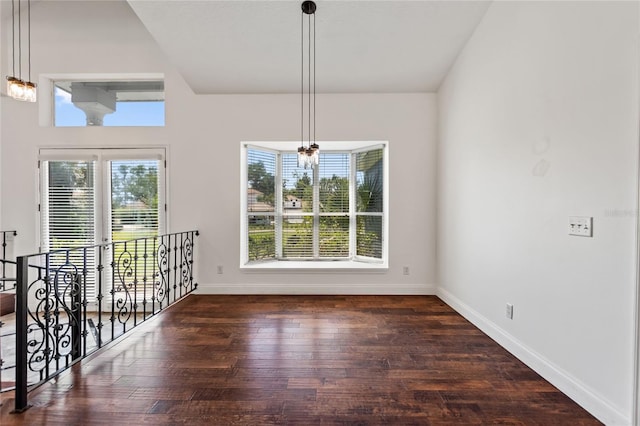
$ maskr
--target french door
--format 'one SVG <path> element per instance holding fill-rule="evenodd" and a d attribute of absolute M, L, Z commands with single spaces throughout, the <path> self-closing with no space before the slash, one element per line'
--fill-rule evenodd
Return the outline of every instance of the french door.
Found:
<path fill-rule="evenodd" d="M 39 160 L 40 182 L 40 252 L 54 252 L 58 250 L 91 246 L 157 236 L 165 233 L 165 151 L 160 149 L 41 149 Z M 52 264 L 47 267 L 52 269 L 68 263 L 88 271 L 85 280 L 88 300 L 96 297 L 96 268 L 99 263 L 107 268 L 117 262 L 117 257 L 122 254 L 123 245 L 113 244 L 110 251 L 81 250 L 50 257 Z M 108 276 L 111 271 L 107 270 L 104 276 Z"/>

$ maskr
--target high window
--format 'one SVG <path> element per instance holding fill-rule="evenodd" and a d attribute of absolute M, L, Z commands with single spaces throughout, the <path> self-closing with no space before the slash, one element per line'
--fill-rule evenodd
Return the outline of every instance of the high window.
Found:
<path fill-rule="evenodd" d="M 312 169 L 298 168 L 296 145 L 287 143 L 253 143 L 243 145 L 242 198 L 243 202 L 241 267 L 355 268 L 369 267 L 378 268 L 387 267 L 387 228 L 388 220 L 386 143 L 338 143 L 324 142 L 321 146 L 319 165 Z"/>
<path fill-rule="evenodd" d="M 69 80 L 53 80 L 54 104 L 54 125 L 58 127 L 81 126 L 165 126 L 164 80 L 158 80 Z"/>

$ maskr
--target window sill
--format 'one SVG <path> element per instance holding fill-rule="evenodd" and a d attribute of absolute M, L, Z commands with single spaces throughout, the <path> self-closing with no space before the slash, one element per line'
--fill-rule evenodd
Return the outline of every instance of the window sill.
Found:
<path fill-rule="evenodd" d="M 373 263 L 345 260 L 334 261 L 329 260 L 325 261 L 274 261 L 256 262 L 239 266 L 242 272 L 281 272 L 285 271 L 302 272 L 306 271 L 311 272 L 375 272 L 382 273 L 388 271 L 388 264 L 384 263 Z"/>

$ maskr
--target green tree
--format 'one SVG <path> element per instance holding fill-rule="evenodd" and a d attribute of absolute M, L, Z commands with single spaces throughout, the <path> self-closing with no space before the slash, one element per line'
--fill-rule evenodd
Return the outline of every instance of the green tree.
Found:
<path fill-rule="evenodd" d="M 284 195 L 291 195 L 295 197 L 301 201 L 303 210 L 305 212 L 311 212 L 313 207 L 312 199 L 313 195 L 313 190 L 311 177 L 305 171 L 301 176 L 298 172 L 294 172 L 293 175 L 294 179 L 296 180 L 295 187 L 287 191 Z"/>
<path fill-rule="evenodd" d="M 114 232 L 121 231 L 124 225 L 143 225 L 148 229 L 157 229 L 158 191 L 158 169 L 157 164 L 149 164 L 149 162 L 139 162 L 133 163 L 126 161 L 112 161 L 111 186 L 112 210 L 112 228 Z M 113 235 L 114 240 L 118 239 Z"/>
<path fill-rule="evenodd" d="M 134 166 L 127 164 L 119 164 L 117 168 L 117 172 L 112 173 L 112 208 L 115 209 L 125 207 L 129 202 L 136 201 L 142 202 L 145 206 L 152 209 L 156 209 L 158 205 L 158 172 L 156 166 L 147 166 L 143 164 L 138 164 Z"/>
<path fill-rule="evenodd" d="M 262 192 L 262 196 L 258 198 L 258 201 L 268 203 L 266 204 L 274 205 L 275 201 L 275 179 L 274 175 L 266 170 L 264 163 L 261 161 L 259 162 L 248 164 L 248 182 L 251 188 L 256 190 Z"/>
<path fill-rule="evenodd" d="M 146 167 L 145 165 L 140 164 L 131 168 L 131 174 L 127 184 L 126 191 L 133 200 L 140 201 L 152 209 L 156 209 L 158 205 L 158 193 L 157 182 L 158 184 L 157 168 L 153 166 Z"/>
<path fill-rule="evenodd" d="M 320 210 L 323 212 L 349 212 L 349 183 L 348 178 L 334 175 L 330 178 L 322 178 L 320 181 Z"/>
<path fill-rule="evenodd" d="M 293 176 L 297 178 L 296 185 L 296 190 L 299 191 L 303 191 L 311 187 L 311 179 L 309 176 L 307 172 L 304 172 L 301 177 L 297 172 L 293 174 L 295 175 Z"/>

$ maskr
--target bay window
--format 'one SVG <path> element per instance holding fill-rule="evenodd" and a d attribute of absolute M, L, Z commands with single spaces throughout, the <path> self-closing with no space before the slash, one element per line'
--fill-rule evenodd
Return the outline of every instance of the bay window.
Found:
<path fill-rule="evenodd" d="M 255 142 L 243 144 L 241 188 L 242 207 L 241 246 L 241 268 L 327 268 L 387 268 L 387 230 L 388 226 L 387 187 L 387 143 L 322 142 L 318 166 L 306 170 L 298 166 L 296 144 Z"/>

